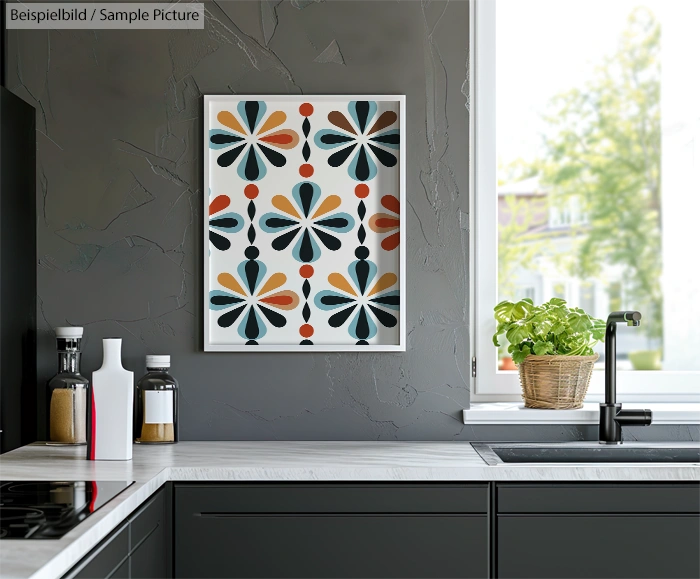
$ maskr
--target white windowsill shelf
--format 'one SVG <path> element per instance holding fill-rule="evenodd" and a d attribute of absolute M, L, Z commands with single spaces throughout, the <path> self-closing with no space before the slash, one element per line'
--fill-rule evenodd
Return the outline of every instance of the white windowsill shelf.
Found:
<path fill-rule="evenodd" d="M 550 410 L 525 408 L 522 402 L 488 402 L 486 403 L 472 403 L 470 409 L 463 409 L 463 422 L 470 425 L 499 424 L 599 424 L 599 403 L 585 403 L 582 409 L 564 410 Z M 653 411 L 653 425 L 674 424 L 700 424 L 700 403 L 624 403 L 622 408 L 644 408 Z"/>

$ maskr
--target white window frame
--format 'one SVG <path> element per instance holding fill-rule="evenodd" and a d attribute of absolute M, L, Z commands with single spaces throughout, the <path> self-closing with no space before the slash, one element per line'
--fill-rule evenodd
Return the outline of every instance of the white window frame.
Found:
<path fill-rule="evenodd" d="M 470 298 L 472 359 L 471 398 L 473 402 L 521 401 L 517 371 L 497 371 L 497 350 L 491 342 L 496 326 L 493 314 L 497 292 L 497 206 L 496 117 L 496 29 L 496 0 L 472 0 L 470 8 L 470 165 L 471 169 L 470 222 L 471 241 L 470 246 L 471 300 Z M 700 371 L 631 371 L 617 373 L 618 402 L 700 402 Z M 604 372 L 596 371 L 593 375 L 586 402 L 602 402 L 604 394 Z"/>

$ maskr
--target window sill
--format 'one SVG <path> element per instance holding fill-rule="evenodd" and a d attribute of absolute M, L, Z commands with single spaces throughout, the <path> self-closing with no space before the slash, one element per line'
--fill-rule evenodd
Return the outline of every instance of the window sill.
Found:
<path fill-rule="evenodd" d="M 534 409 L 525 408 L 522 402 L 490 402 L 471 404 L 470 409 L 463 409 L 463 422 L 470 425 L 487 424 L 599 424 L 599 403 L 585 403 L 582 409 L 564 410 L 556 410 Z M 653 425 L 668 424 L 700 424 L 700 403 L 628 403 L 623 406 L 631 408 L 647 408 L 653 411 Z"/>

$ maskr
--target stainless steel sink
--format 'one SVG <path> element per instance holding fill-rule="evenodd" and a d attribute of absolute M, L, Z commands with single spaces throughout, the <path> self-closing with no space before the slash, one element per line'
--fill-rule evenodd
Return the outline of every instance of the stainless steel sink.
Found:
<path fill-rule="evenodd" d="M 695 442 L 657 443 L 626 442 L 622 445 L 608 446 L 593 442 L 549 443 L 472 443 L 473 449 L 490 465 L 519 464 L 546 464 L 633 463 L 642 464 L 665 463 L 683 463 L 700 464 L 700 444 Z"/>

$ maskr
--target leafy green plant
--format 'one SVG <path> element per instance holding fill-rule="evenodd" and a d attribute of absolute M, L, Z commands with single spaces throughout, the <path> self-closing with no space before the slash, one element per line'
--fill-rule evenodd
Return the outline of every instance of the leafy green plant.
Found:
<path fill-rule="evenodd" d="M 508 350 L 515 363 L 520 363 L 529 355 L 556 355 L 579 356 L 593 355 L 593 347 L 599 342 L 605 341 L 605 321 L 592 317 L 580 308 L 568 308 L 564 299 L 554 298 L 537 307 L 528 297 L 517 302 L 503 301 L 494 308 L 494 316 L 498 324 L 497 330 L 493 337 L 493 342 L 496 347 L 500 347 L 498 337 L 504 333 L 509 343 Z"/>

